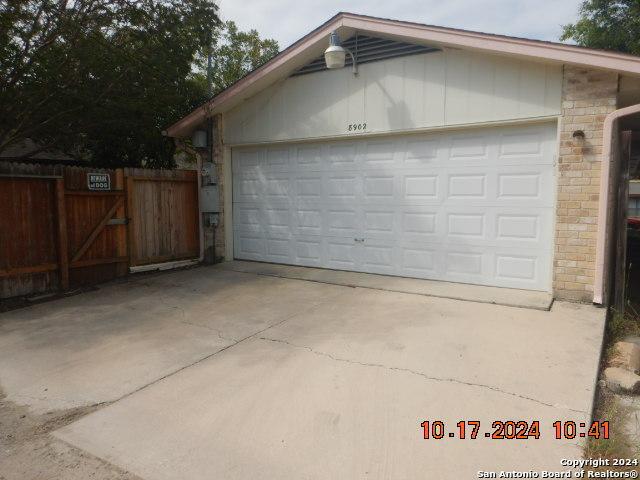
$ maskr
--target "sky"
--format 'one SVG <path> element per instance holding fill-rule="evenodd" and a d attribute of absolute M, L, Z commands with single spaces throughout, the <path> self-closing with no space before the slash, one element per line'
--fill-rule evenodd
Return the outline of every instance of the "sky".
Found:
<path fill-rule="evenodd" d="M 581 0 L 367 0 L 317 0 L 313 1 L 295 0 L 219 0 L 221 19 L 234 20 L 242 30 L 256 29 L 262 38 L 272 38 L 278 41 L 282 49 L 323 23 L 338 12 L 342 11 L 429 24 L 544 40 L 558 41 L 561 31 L 561 25 L 573 22 L 576 18 Z"/>

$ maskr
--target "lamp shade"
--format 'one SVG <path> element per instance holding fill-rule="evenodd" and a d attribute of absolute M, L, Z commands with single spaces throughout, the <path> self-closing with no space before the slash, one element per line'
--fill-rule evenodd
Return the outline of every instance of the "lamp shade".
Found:
<path fill-rule="evenodd" d="M 346 52 L 343 47 L 339 46 L 332 45 L 327 48 L 324 53 L 325 61 L 326 65 L 328 69 L 334 69 L 343 68 L 345 65 L 346 56 Z"/>

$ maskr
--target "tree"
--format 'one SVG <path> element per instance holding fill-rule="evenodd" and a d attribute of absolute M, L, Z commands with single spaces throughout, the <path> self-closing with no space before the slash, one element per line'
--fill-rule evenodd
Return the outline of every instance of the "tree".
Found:
<path fill-rule="evenodd" d="M 27 138 L 36 141 L 41 149 L 56 148 L 105 166 L 134 165 L 168 166 L 172 164 L 173 142 L 161 136 L 161 130 L 203 101 L 207 93 L 192 72 L 193 62 L 202 52 L 211 30 L 220 24 L 215 3 L 209 0 L 0 0 L 0 152 Z"/>
<path fill-rule="evenodd" d="M 580 10 L 580 17 L 576 23 L 563 26 L 563 33 L 560 40 L 574 40 L 578 45 L 619 51 L 632 54 L 640 54 L 640 0 L 585 0 L 582 4 Z"/>
<path fill-rule="evenodd" d="M 234 21 L 226 21 L 221 28 L 213 33 L 211 45 L 212 55 L 211 83 L 212 87 L 211 94 L 217 94 L 253 70 L 259 67 L 278 53 L 279 47 L 277 41 L 270 39 L 261 39 L 257 31 L 253 29 L 247 32 L 239 31 Z M 206 56 L 201 56 L 199 64 L 201 69 L 206 72 Z"/>

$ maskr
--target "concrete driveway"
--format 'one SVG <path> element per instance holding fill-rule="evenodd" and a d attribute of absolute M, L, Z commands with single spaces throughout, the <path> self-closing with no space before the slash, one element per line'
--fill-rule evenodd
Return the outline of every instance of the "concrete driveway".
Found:
<path fill-rule="evenodd" d="M 555 440 L 551 424 L 556 420 L 589 421 L 604 323 L 604 311 L 590 306 L 556 302 L 548 312 L 405 293 L 275 277 L 211 267 L 140 277 L 81 295 L 0 315 L 0 383 L 8 399 L 38 412 L 100 404 L 96 411 L 54 432 L 55 437 L 145 479 L 334 479 L 477 478 L 477 470 L 564 470 L 560 458 L 581 458 L 580 440 Z M 499 440 L 485 438 L 494 420 L 540 420 L 541 439 Z M 481 432 L 476 440 L 449 438 L 459 420 L 481 420 Z M 442 440 L 424 440 L 420 423 L 425 420 L 444 420 L 447 434 Z"/>

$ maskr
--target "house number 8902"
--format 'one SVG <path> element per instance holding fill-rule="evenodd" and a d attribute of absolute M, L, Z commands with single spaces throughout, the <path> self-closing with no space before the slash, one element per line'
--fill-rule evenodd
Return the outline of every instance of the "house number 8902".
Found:
<path fill-rule="evenodd" d="M 359 131 L 366 130 L 367 126 L 367 124 L 365 123 L 359 123 L 355 124 L 348 124 L 348 131 Z"/>

